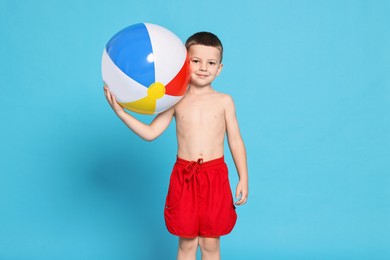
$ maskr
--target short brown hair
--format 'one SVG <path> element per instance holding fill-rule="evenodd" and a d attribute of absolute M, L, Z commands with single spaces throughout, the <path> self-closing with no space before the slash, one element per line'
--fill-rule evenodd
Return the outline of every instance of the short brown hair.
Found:
<path fill-rule="evenodd" d="M 220 55 L 221 57 L 220 62 L 222 62 L 223 52 L 223 47 L 222 43 L 218 37 L 214 34 L 210 32 L 201 31 L 203 32 L 198 32 L 194 34 L 188 38 L 185 44 L 185 45 L 188 51 L 192 45 L 201 45 L 215 47 L 219 49 L 220 51 Z"/>

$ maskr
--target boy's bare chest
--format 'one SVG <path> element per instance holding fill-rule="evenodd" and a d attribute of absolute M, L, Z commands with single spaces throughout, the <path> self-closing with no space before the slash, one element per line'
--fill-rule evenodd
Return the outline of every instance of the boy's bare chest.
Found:
<path fill-rule="evenodd" d="M 207 123 L 211 124 L 217 121 L 224 120 L 224 109 L 218 100 L 214 100 L 209 98 L 207 99 L 191 100 L 183 100 L 180 105 L 176 107 L 176 120 L 179 121 L 190 124 Z"/>

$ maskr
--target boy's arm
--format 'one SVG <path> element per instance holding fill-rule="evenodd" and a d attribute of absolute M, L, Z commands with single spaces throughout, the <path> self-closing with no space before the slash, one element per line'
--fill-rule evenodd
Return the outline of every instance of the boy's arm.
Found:
<path fill-rule="evenodd" d="M 125 111 L 123 107 L 119 104 L 106 86 L 104 86 L 104 92 L 107 100 L 110 105 L 119 118 L 136 134 L 145 140 L 151 141 L 158 137 L 169 125 L 172 120 L 174 112 L 173 107 L 161 113 L 154 118 L 150 125 L 145 124 L 132 116 Z"/>
<path fill-rule="evenodd" d="M 234 103 L 231 97 L 227 95 L 225 103 L 225 116 L 227 132 L 227 138 L 229 146 L 239 177 L 239 182 L 236 188 L 236 199 L 240 199 L 236 203 L 236 205 L 242 205 L 246 203 L 248 196 L 248 174 L 247 163 L 246 150 L 240 132 L 236 115 Z"/>

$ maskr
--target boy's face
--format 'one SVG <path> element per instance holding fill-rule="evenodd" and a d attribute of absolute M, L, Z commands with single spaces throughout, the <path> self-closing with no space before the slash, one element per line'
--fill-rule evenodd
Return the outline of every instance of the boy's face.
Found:
<path fill-rule="evenodd" d="M 206 86 L 211 85 L 211 83 L 220 73 L 223 65 L 220 63 L 221 57 L 220 50 L 215 47 L 200 45 L 192 45 L 188 51 L 190 63 L 190 77 L 191 83 L 200 86 Z"/>

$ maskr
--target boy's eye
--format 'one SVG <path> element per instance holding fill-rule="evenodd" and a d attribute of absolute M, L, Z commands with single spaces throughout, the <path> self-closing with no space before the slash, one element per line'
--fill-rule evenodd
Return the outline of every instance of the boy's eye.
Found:
<path fill-rule="evenodd" d="M 216 62 L 209 62 L 210 65 L 216 65 Z"/>
<path fill-rule="evenodd" d="M 192 60 L 193 63 L 199 63 L 199 60 Z"/>

